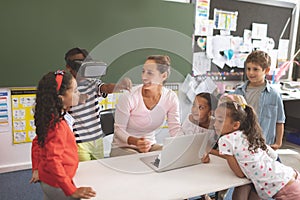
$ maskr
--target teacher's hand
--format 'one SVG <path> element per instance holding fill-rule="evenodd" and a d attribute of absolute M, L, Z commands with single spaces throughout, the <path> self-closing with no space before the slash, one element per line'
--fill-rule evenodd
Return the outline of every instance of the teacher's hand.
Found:
<path fill-rule="evenodd" d="M 136 145 L 139 151 L 143 153 L 149 152 L 150 148 L 151 150 L 151 145 L 150 141 L 145 139 L 146 138 L 140 138 L 137 140 L 137 144 Z"/>

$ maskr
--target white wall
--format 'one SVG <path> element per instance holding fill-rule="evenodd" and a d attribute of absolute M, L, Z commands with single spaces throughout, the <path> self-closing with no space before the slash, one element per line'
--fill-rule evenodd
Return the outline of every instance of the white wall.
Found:
<path fill-rule="evenodd" d="M 32 168 L 31 167 L 31 143 L 17 144 L 13 144 L 12 139 L 12 133 L 10 132 L 6 132 L 4 133 L 0 133 L 0 173 L 8 172 L 13 171 Z"/>
<path fill-rule="evenodd" d="M 11 102 L 10 89 L 8 88 L 0 88 L 1 93 L 2 92 L 8 92 L 8 103 L 7 101 L 8 114 L 9 130 L 4 132 L 1 129 L 0 133 L 0 173 L 8 172 L 13 171 L 32 168 L 31 167 L 31 143 L 13 144 L 12 125 L 11 126 L 12 121 L 11 116 Z"/>

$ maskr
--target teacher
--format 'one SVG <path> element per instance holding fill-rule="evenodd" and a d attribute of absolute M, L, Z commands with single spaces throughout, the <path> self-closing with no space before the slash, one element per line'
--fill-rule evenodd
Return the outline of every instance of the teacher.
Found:
<path fill-rule="evenodd" d="M 163 146 L 156 144 L 155 135 L 155 131 L 161 127 L 166 120 L 167 120 L 170 136 L 174 136 L 181 131 L 179 112 L 179 102 L 176 93 L 171 90 L 166 88 L 163 86 L 170 74 L 170 58 L 165 55 L 153 55 L 148 57 L 143 67 L 142 74 L 142 84 L 137 86 L 133 87 L 131 91 L 127 92 L 120 96 L 118 103 L 116 106 L 115 119 L 115 129 L 110 156 L 119 156 L 161 150 Z"/>

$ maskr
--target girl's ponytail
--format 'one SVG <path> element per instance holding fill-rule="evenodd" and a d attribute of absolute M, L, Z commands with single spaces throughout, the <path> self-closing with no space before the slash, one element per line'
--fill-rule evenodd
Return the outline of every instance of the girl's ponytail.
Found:
<path fill-rule="evenodd" d="M 246 113 L 246 118 L 241 122 L 241 126 L 240 129 L 243 130 L 245 135 L 246 135 L 249 142 L 249 146 L 248 150 L 251 151 L 256 152 L 258 148 L 265 150 L 267 149 L 267 147 L 265 143 L 265 139 L 264 139 L 262 130 L 259 124 L 257 116 L 254 110 L 251 106 L 247 105 L 246 104 L 244 110 Z"/>
<path fill-rule="evenodd" d="M 258 122 L 258 119 L 254 110 L 251 106 L 244 104 L 240 104 L 234 101 L 232 102 L 225 102 L 220 104 L 219 106 L 222 107 L 227 107 L 225 108 L 231 111 L 227 113 L 234 122 L 236 121 L 240 122 L 240 125 L 239 130 L 243 131 L 246 136 L 249 143 L 249 147 L 248 150 L 252 152 L 256 152 L 258 148 L 265 150 L 267 149 L 263 135 L 262 130 Z"/>

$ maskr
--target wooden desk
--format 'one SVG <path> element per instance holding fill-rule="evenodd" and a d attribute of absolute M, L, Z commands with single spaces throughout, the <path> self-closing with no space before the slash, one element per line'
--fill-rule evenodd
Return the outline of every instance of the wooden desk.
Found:
<path fill-rule="evenodd" d="M 224 159 L 211 155 L 211 162 L 207 164 L 201 164 L 183 168 L 160 173 L 155 172 L 138 159 L 146 154 L 133 155 L 109 158 L 93 161 L 81 162 L 75 176 L 74 181 L 77 186 L 91 186 L 98 193 L 96 199 L 106 200 L 123 199 L 137 200 L 146 199 L 156 200 L 163 199 L 184 199 L 241 185 L 250 183 L 249 179 L 236 177 L 228 166 Z M 157 152 L 146 153 L 149 154 L 157 154 Z"/>

